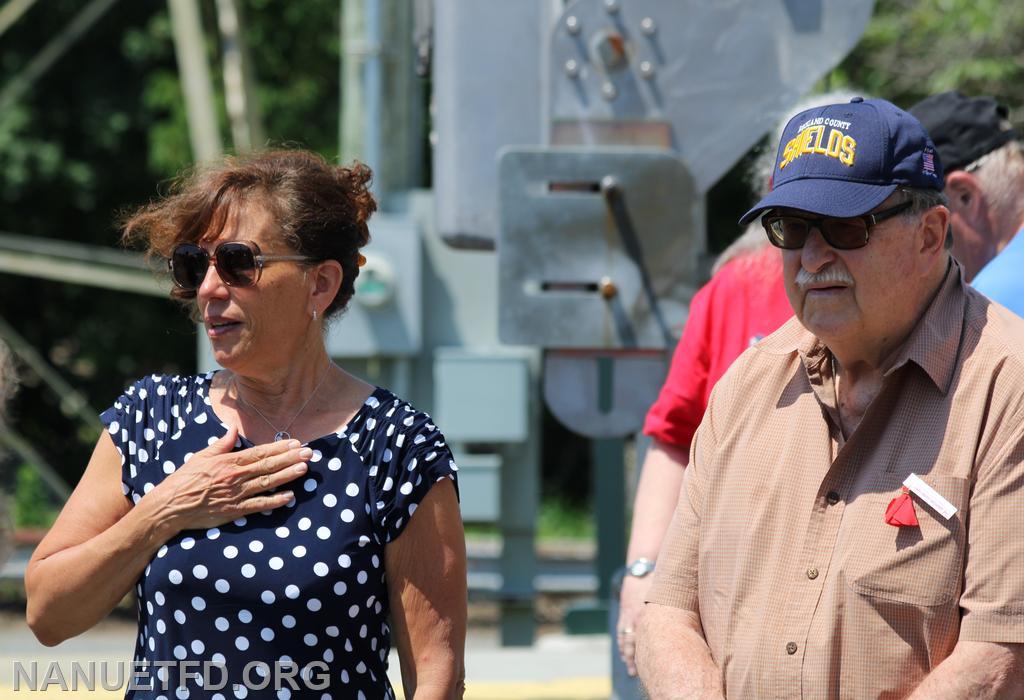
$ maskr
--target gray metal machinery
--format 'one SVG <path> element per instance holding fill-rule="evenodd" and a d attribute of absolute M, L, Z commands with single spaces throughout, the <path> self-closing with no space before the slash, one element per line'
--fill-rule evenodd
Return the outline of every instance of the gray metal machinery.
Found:
<path fill-rule="evenodd" d="M 688 302 L 702 280 L 700 262 L 706 251 L 704 195 L 817 81 L 850 51 L 867 26 L 874 0 L 498 0 L 435 0 L 434 102 L 436 130 L 434 183 L 438 233 L 454 248 L 498 251 L 498 330 L 503 343 L 541 347 L 543 397 L 553 414 L 570 429 L 595 440 L 599 597 L 608 600 L 610 575 L 624 557 L 623 438 L 636 432 L 665 375 L 667 360 L 686 318 Z M 589 618 L 604 627 L 602 605 Z"/>

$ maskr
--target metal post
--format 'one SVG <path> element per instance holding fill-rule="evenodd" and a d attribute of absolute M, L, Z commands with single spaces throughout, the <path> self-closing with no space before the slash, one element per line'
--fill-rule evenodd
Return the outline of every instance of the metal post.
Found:
<path fill-rule="evenodd" d="M 503 543 L 499 566 L 502 577 L 502 589 L 500 594 L 501 646 L 530 646 L 534 641 L 536 622 L 534 606 L 537 563 L 535 540 L 539 498 L 540 428 L 537 380 L 531 371 L 531 388 L 528 394 L 529 433 L 525 442 L 505 444 L 502 448 L 502 463 L 500 481 L 500 496 L 501 512 L 499 524 Z"/>
<path fill-rule="evenodd" d="M 243 27 L 243 20 L 238 0 L 216 0 L 218 26 L 222 41 L 222 66 L 226 105 L 229 118 L 234 146 L 237 152 L 244 152 L 263 146 L 265 141 L 255 89 L 255 79 Z"/>
<path fill-rule="evenodd" d="M 223 151 L 213 99 L 213 91 L 208 67 L 201 23 L 196 0 L 168 0 L 175 47 L 188 119 L 188 125 L 194 160 L 201 162 L 211 161 L 219 157 Z"/>

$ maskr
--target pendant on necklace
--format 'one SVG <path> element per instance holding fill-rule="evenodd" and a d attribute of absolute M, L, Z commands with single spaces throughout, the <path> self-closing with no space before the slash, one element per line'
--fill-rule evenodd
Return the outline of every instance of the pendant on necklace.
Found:
<path fill-rule="evenodd" d="M 290 434 L 286 431 L 279 431 L 275 433 L 274 440 L 275 442 L 290 439 Z"/>

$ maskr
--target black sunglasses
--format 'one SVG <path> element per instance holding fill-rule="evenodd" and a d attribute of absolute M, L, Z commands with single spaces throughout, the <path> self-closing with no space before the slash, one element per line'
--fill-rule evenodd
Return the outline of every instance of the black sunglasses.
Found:
<path fill-rule="evenodd" d="M 192 243 L 180 244 L 174 248 L 168 261 L 168 267 L 175 285 L 180 289 L 189 292 L 197 290 L 205 278 L 211 259 L 221 279 L 226 285 L 234 287 L 243 287 L 255 285 L 260 277 L 262 269 L 267 263 L 280 261 L 313 262 L 312 258 L 300 255 L 263 255 L 256 243 L 245 241 L 233 241 L 219 244 L 211 255 L 199 245 Z"/>
<path fill-rule="evenodd" d="M 905 211 L 912 205 L 912 201 L 908 200 L 887 209 L 871 214 L 845 218 L 807 218 L 800 216 L 778 214 L 771 210 L 763 217 L 761 222 L 772 245 L 784 249 L 799 249 L 803 247 L 812 229 L 817 229 L 828 244 L 835 249 L 846 250 L 861 248 L 868 243 L 870 227 Z"/>

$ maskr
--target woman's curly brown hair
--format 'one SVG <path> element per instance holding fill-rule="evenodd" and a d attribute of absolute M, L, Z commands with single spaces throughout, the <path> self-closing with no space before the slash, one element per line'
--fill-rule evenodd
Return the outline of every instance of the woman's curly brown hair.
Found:
<path fill-rule="evenodd" d="M 343 279 L 338 294 L 324 312 L 326 318 L 344 310 L 354 292 L 354 283 L 359 271 L 359 249 L 370 241 L 367 221 L 378 205 L 368 189 L 373 174 L 366 165 L 356 162 L 347 167 L 333 165 L 317 154 L 302 150 L 271 150 L 227 158 L 218 163 L 186 172 L 175 181 L 168 195 L 143 207 L 123 220 L 122 242 L 127 245 L 141 245 L 149 255 L 167 258 L 176 245 L 217 238 L 235 209 L 253 205 L 265 208 L 279 226 L 282 238 L 297 253 L 318 260 L 337 260 L 343 268 Z M 194 298 L 195 293 L 173 288 L 171 295 L 180 299 Z"/>

